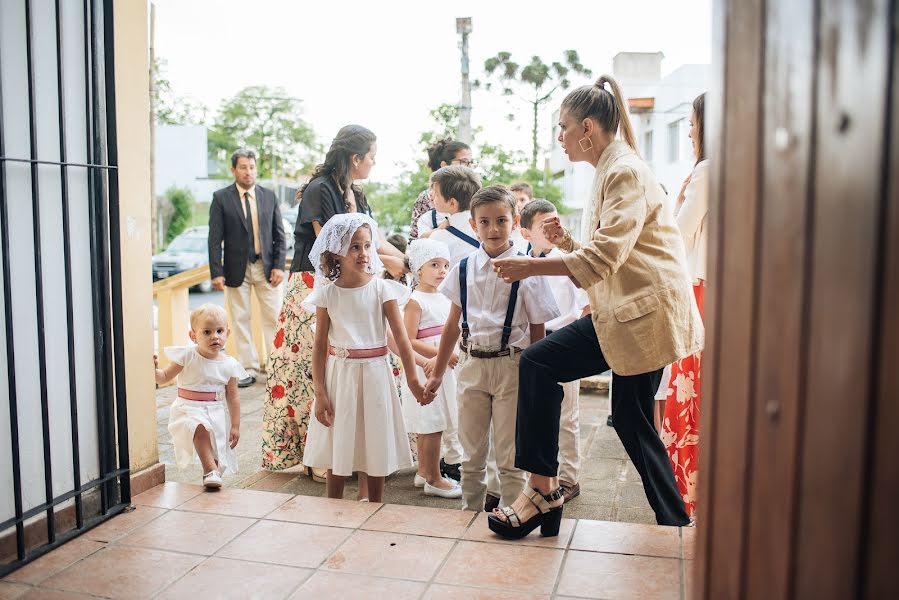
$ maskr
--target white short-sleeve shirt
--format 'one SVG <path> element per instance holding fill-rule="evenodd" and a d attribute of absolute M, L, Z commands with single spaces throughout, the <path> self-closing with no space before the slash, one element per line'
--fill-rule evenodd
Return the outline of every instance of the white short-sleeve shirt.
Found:
<path fill-rule="evenodd" d="M 464 258 L 470 255 L 479 248 L 461 239 L 446 229 L 437 229 L 430 235 L 429 239 L 446 243 L 450 251 L 450 265 L 455 266 Z M 475 240 L 478 240 L 476 232 L 472 228 L 470 223 L 471 215 L 470 211 L 466 210 L 449 216 L 449 224 Z"/>
<path fill-rule="evenodd" d="M 589 299 L 585 291 L 577 286 L 566 276 L 545 276 L 540 278 L 546 280 L 562 315 L 544 324 L 547 331 L 556 331 L 570 324 L 581 317 L 584 307 L 589 305 Z M 564 253 L 554 247 L 545 257 L 559 256 Z"/>
<path fill-rule="evenodd" d="M 421 215 L 417 221 L 417 225 L 419 237 L 434 230 L 442 223 L 448 220 L 450 215 L 447 213 L 440 213 L 434 207 Z"/>
<path fill-rule="evenodd" d="M 503 324 L 505 320 L 512 285 L 502 280 L 493 268 L 491 257 L 480 247 L 469 259 L 467 265 L 467 320 L 470 331 L 469 343 L 481 347 L 498 349 L 501 342 Z M 545 323 L 561 315 L 547 281 L 542 277 L 532 277 L 520 281 L 512 325 L 512 332 L 507 345 L 525 349 L 530 343 L 529 325 Z M 452 302 L 461 307 L 459 268 L 458 263 L 451 270 L 438 289 Z M 496 258 L 507 258 L 519 254 L 514 246 Z"/>

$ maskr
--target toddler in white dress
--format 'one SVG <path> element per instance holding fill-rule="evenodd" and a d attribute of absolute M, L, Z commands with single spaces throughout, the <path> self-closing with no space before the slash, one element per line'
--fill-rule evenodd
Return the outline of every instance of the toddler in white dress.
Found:
<path fill-rule="evenodd" d="M 176 461 L 179 468 L 185 468 L 194 460 L 199 459 L 204 471 L 203 483 L 208 488 L 213 489 L 222 487 L 222 475 L 226 472 L 236 473 L 238 469 L 237 457 L 234 451 L 240 436 L 240 410 L 237 382 L 248 375 L 239 362 L 222 352 L 230 332 L 225 311 L 220 305 L 204 304 L 191 312 L 189 337 L 197 345 L 182 347 L 166 347 L 165 352 L 171 363 L 164 369 L 158 369 L 158 359 L 154 355 L 156 383 L 164 384 L 177 375 L 178 395 L 170 409 L 168 429 L 173 439 Z"/>
<path fill-rule="evenodd" d="M 449 314 L 451 301 L 436 289 L 445 278 L 450 266 L 450 251 L 445 243 L 428 239 L 419 239 L 411 243 L 408 250 L 411 269 L 416 287 L 404 308 L 404 320 L 407 334 L 416 353 L 429 360 L 417 368 L 417 375 L 425 380 L 432 370 L 444 325 Z M 461 498 L 461 488 L 454 480 L 441 476 L 440 455 L 443 432 L 456 430 L 458 420 L 458 411 L 454 371 L 448 371 L 432 402 L 425 405 L 417 403 L 407 386 L 403 385 L 403 413 L 407 431 L 418 434 L 417 443 L 419 468 L 414 479 L 414 486 L 424 488 L 424 494 L 449 498 Z M 459 357 L 454 355 L 449 365 L 454 367 Z"/>
<path fill-rule="evenodd" d="M 387 328 L 389 323 L 401 360 L 407 373 L 407 383 L 415 398 L 422 398 L 422 387 L 416 374 L 412 348 L 404 328 L 399 306 L 410 296 L 408 288 L 395 282 L 374 277 L 381 267 L 372 234 L 377 224 L 369 217 L 359 212 L 332 216 L 320 232 L 308 257 L 316 268 L 316 287 L 303 303 L 304 308 L 316 311 L 316 327 L 313 348 L 312 375 L 315 394 L 314 419 L 310 419 L 303 462 L 308 467 L 327 469 L 327 492 L 329 498 L 342 498 L 345 478 L 355 471 L 367 478 L 369 499 L 373 502 L 381 501 L 385 477 L 394 471 L 411 466 L 412 459 L 393 373 L 388 361 Z"/>

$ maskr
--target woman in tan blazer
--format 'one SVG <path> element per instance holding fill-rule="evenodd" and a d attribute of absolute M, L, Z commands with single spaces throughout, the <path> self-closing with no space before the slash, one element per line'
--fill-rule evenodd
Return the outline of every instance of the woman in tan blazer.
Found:
<path fill-rule="evenodd" d="M 560 110 L 559 140 L 570 160 L 590 162 L 596 169 L 591 198 L 592 239 L 581 247 L 555 218 L 545 223 L 544 234 L 567 254 L 557 258 L 518 257 L 494 261 L 494 267 L 507 282 L 534 276 L 568 276 L 588 292 L 592 313 L 524 350 L 520 359 L 516 467 L 531 472 L 530 486 L 511 507 L 498 508 L 489 520 L 491 530 L 508 537 L 521 537 L 539 525 L 551 535 L 563 503 L 557 480 L 558 431 L 562 388 L 557 382 L 571 381 L 612 369 L 614 427 L 642 479 L 647 497 L 659 524 L 683 526 L 689 522 L 665 449 L 653 425 L 653 403 L 664 366 L 703 348 L 703 329 L 686 267 L 683 241 L 671 212 L 664 209 L 664 193 L 653 173 L 636 152 L 633 132 L 618 84 L 609 76 L 601 76 L 594 85 L 577 88 L 566 97 Z"/>

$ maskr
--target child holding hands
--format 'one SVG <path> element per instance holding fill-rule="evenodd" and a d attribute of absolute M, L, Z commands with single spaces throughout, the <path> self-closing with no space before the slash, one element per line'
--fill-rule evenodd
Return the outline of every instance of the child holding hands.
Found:
<path fill-rule="evenodd" d="M 304 308 L 316 311 L 316 327 L 313 348 L 312 375 L 315 394 L 314 419 L 310 420 L 303 463 L 309 467 L 327 469 L 327 493 L 329 498 L 342 498 L 345 478 L 356 471 L 367 480 L 369 501 L 381 502 L 385 477 L 396 470 L 411 466 L 412 459 L 393 373 L 388 361 L 387 328 L 389 323 L 406 375 L 407 385 L 415 398 L 421 401 L 423 389 L 417 377 L 412 347 L 406 335 L 399 307 L 409 296 L 409 289 L 396 282 L 374 277 L 381 267 L 376 251 L 375 222 L 362 212 L 332 216 L 321 230 L 308 257 L 316 270 L 316 287 L 303 303 Z"/>
<path fill-rule="evenodd" d="M 190 318 L 191 328 L 189 336 L 194 346 L 164 348 L 171 363 L 164 369 L 158 369 L 158 358 L 154 356 L 156 384 L 165 384 L 177 375 L 178 395 L 171 407 L 168 428 L 173 440 L 176 462 L 180 469 L 186 468 L 193 458 L 198 458 L 204 471 L 203 484 L 208 489 L 217 489 L 223 486 L 222 475 L 227 471 L 234 473 L 238 471 L 237 457 L 234 451 L 240 436 L 240 409 L 237 381 L 248 376 L 238 361 L 222 352 L 230 332 L 225 311 L 221 306 L 205 304 L 192 311 Z"/>

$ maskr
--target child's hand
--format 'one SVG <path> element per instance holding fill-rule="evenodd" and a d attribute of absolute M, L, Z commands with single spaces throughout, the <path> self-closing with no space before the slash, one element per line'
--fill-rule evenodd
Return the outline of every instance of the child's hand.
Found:
<path fill-rule="evenodd" d="M 455 352 L 454 351 L 451 355 L 448 365 L 451 369 L 453 369 L 457 366 L 459 359 L 459 355 Z"/>
<path fill-rule="evenodd" d="M 449 219 L 446 219 L 440 223 L 437 228 L 438 229 L 445 229 L 449 227 L 450 226 Z"/>
<path fill-rule="evenodd" d="M 314 403 L 314 410 L 316 418 L 323 426 L 330 427 L 333 423 L 333 408 L 326 394 L 318 394 L 317 392 Z"/>
<path fill-rule="evenodd" d="M 240 430 L 239 425 L 232 425 L 230 430 L 229 437 L 229 446 L 232 450 L 237 446 L 240 436 Z"/>
<path fill-rule="evenodd" d="M 427 400 L 424 404 L 432 402 L 442 384 L 442 376 L 437 377 L 436 373 L 430 376 L 424 387 L 424 394 Z"/>
<path fill-rule="evenodd" d="M 426 376 L 430 378 L 434 371 L 436 364 L 436 357 L 432 357 L 425 362 L 422 366 L 422 368 Z"/>
<path fill-rule="evenodd" d="M 418 378 L 413 376 L 411 380 L 407 378 L 407 384 L 414 397 L 415 397 L 419 404 L 426 405 L 432 402 L 435 396 L 428 394 L 422 386 Z"/>
<path fill-rule="evenodd" d="M 153 357 L 154 361 L 154 368 L 157 369 L 159 368 L 158 354 L 154 353 Z"/>

